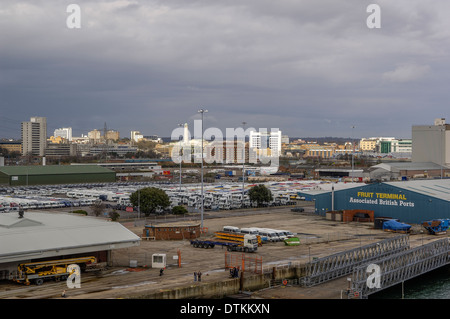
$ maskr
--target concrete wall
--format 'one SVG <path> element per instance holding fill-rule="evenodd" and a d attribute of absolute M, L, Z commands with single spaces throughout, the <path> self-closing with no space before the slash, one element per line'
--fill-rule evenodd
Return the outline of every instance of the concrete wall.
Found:
<path fill-rule="evenodd" d="M 232 295 L 238 293 L 240 287 L 239 278 L 222 281 L 214 282 L 205 282 L 200 284 L 181 287 L 173 289 L 162 290 L 156 293 L 152 292 L 148 293 L 149 294 L 142 293 L 138 295 L 133 295 L 128 298 L 135 299 L 175 299 L 198 298 L 222 298 L 228 295 Z"/>
<path fill-rule="evenodd" d="M 187 286 L 164 290 L 157 292 L 141 293 L 138 295 L 132 295 L 127 298 L 134 299 L 175 299 L 198 298 L 223 298 L 227 296 L 239 293 L 241 291 L 254 291 L 271 287 L 271 280 L 282 279 L 295 279 L 303 277 L 306 272 L 305 265 L 301 267 L 293 267 L 278 269 L 274 268 L 271 273 L 263 274 L 252 274 L 247 272 L 240 276 L 241 278 L 230 279 L 214 282 L 205 282 L 194 284 Z"/>

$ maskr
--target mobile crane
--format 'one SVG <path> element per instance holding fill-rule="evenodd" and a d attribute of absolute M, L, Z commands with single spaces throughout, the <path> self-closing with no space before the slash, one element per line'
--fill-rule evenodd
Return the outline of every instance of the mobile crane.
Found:
<path fill-rule="evenodd" d="M 28 285 L 33 282 L 37 285 L 43 285 L 44 280 L 53 279 L 56 281 L 65 280 L 71 273 L 67 272 L 67 267 L 72 264 L 77 264 L 80 268 L 81 271 L 94 271 L 102 270 L 106 265 L 106 263 L 98 263 L 95 257 L 90 256 L 88 257 L 83 257 L 55 260 L 32 262 L 19 264 L 16 276 L 12 278 L 14 281 Z"/>

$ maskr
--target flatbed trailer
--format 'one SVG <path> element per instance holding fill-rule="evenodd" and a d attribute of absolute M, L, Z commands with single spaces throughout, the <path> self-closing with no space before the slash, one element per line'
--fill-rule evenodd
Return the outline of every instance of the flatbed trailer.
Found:
<path fill-rule="evenodd" d="M 215 237 L 223 240 L 235 242 L 243 242 L 247 234 L 240 234 L 225 232 L 215 232 Z M 262 246 L 262 240 L 260 235 L 255 235 L 257 240 L 258 246 Z"/>
<path fill-rule="evenodd" d="M 253 252 L 257 250 L 256 248 L 246 247 L 241 244 L 241 243 L 210 240 L 191 240 L 191 245 L 196 248 L 214 248 L 216 245 L 226 247 L 228 251 Z"/>
<path fill-rule="evenodd" d="M 223 240 L 215 239 L 217 238 L 211 239 L 207 239 L 201 240 L 197 239 L 190 242 L 193 247 L 198 248 L 213 248 L 217 245 L 218 246 L 226 247 L 228 251 L 252 252 L 257 252 L 258 244 L 256 236 L 252 235 L 245 235 L 245 239 L 240 242 Z"/>

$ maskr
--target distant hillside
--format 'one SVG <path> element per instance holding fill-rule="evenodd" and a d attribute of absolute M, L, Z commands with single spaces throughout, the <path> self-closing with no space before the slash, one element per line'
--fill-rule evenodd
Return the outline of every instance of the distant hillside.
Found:
<path fill-rule="evenodd" d="M 352 140 L 350 137 L 289 137 L 290 142 L 291 141 L 295 140 L 300 139 L 310 142 L 316 142 L 319 144 L 323 144 L 324 142 L 331 143 L 343 144 Z M 164 137 L 162 138 L 163 142 L 170 142 L 172 141 L 170 137 Z M 353 138 L 354 143 L 355 142 L 359 142 L 360 138 Z M 248 137 L 246 137 L 246 141 L 248 141 Z"/>
<path fill-rule="evenodd" d="M 344 144 L 345 142 L 349 142 L 353 140 L 349 137 L 290 137 L 290 141 L 297 140 L 295 139 L 300 139 L 304 140 L 308 142 L 316 142 L 319 144 L 327 143 L 331 143 Z M 354 143 L 355 142 L 357 142 L 361 139 L 357 138 L 353 138 Z"/>

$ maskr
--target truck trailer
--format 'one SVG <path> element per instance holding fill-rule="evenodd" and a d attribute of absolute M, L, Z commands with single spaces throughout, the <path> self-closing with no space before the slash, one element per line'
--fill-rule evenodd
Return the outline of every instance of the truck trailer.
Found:
<path fill-rule="evenodd" d="M 213 248 L 217 245 L 219 246 L 226 247 L 228 251 L 251 252 L 256 252 L 258 247 L 258 240 L 256 236 L 247 234 L 243 236 L 243 240 L 239 241 L 233 241 L 222 239 L 216 238 L 200 240 L 192 240 L 191 245 L 196 248 Z"/>

